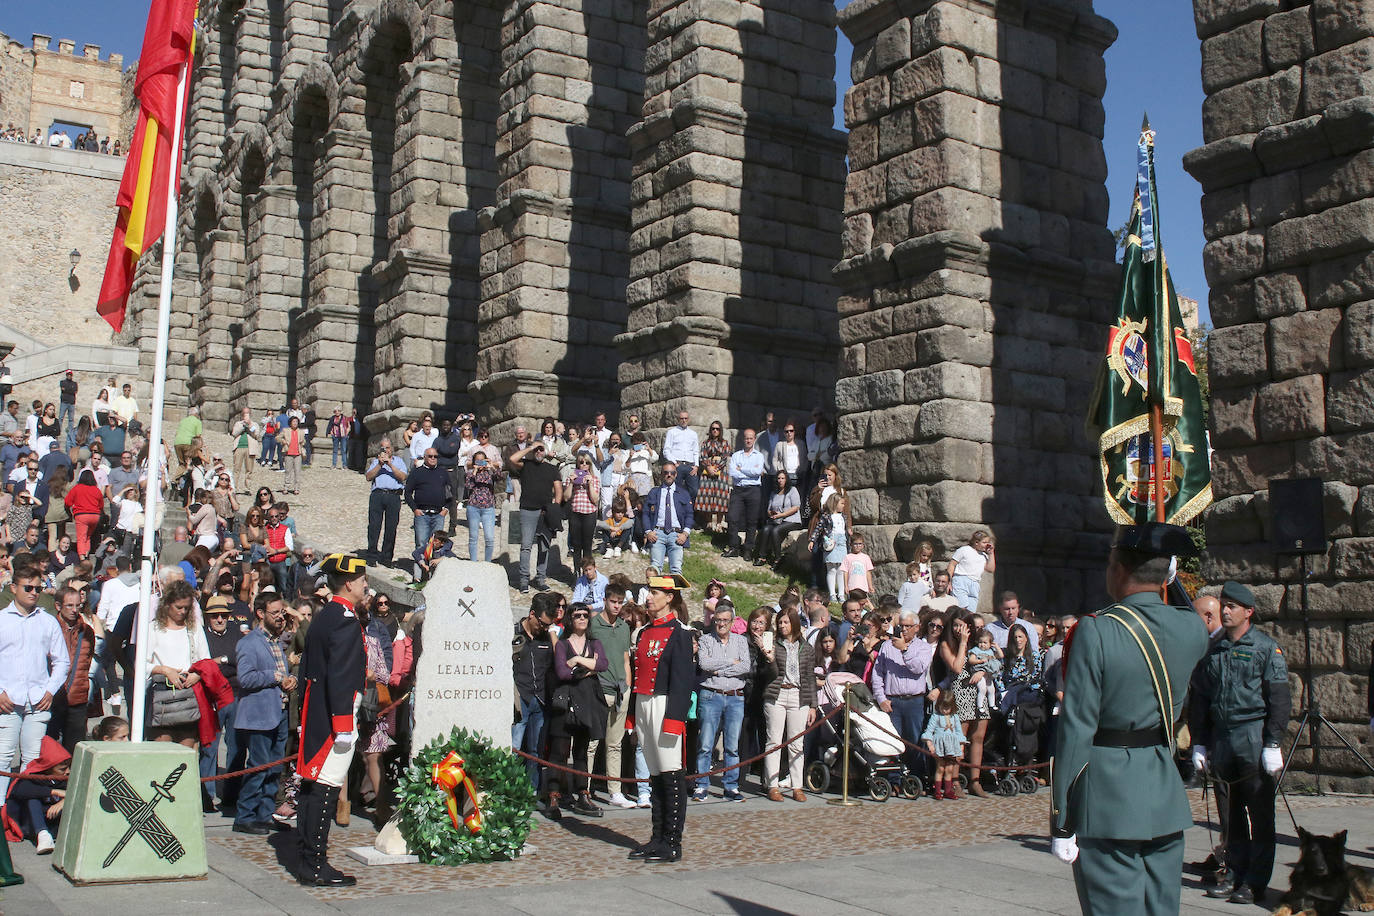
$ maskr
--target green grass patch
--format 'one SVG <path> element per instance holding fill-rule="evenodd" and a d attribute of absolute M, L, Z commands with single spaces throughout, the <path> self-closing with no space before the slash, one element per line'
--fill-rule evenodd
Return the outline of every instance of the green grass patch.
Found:
<path fill-rule="evenodd" d="M 741 616 L 747 616 L 756 606 L 775 603 L 789 584 L 796 580 L 789 575 L 777 573 L 766 567 L 751 567 L 735 570 L 730 568 L 731 562 L 720 559 L 717 546 L 699 532 L 694 535 L 692 546 L 684 553 L 682 573 L 693 586 L 689 603 L 693 617 L 697 616 L 706 586 L 713 578 L 721 580 Z"/>

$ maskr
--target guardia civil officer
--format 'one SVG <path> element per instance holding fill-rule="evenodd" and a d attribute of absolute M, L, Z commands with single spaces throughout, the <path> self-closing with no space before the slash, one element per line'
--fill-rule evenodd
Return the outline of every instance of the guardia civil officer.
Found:
<path fill-rule="evenodd" d="M 1082 912 L 1099 916 L 1178 913 L 1185 830 L 1193 821 L 1182 781 L 1173 760 L 1173 724 L 1181 711 L 1191 673 L 1207 648 L 1207 632 L 1195 612 L 1165 604 L 1160 593 L 1168 579 L 1171 557 L 1196 553 L 1186 530 L 1177 526 L 1152 523 L 1119 529 L 1106 572 L 1107 591 L 1118 603 L 1079 619 L 1065 651 L 1065 682 L 1052 765 L 1052 848 L 1056 856 L 1071 863 Z"/>
<path fill-rule="evenodd" d="M 1273 639 L 1253 627 L 1256 600 L 1249 587 L 1227 580 L 1221 592 L 1221 617 L 1225 635 L 1214 643 L 1194 676 L 1189 728 L 1194 739 L 1193 760 L 1197 770 L 1209 769 L 1217 781 L 1227 783 L 1229 824 L 1226 848 L 1227 878 L 1206 893 L 1211 897 L 1224 897 L 1235 903 L 1263 902 L 1275 861 L 1275 778 L 1284 765 L 1280 747 L 1291 713 L 1291 695 L 1285 658 Z"/>
<path fill-rule="evenodd" d="M 301 735 L 297 765 L 301 781 L 297 810 L 301 865 L 296 877 L 303 886 L 353 886 L 356 879 L 333 868 L 326 860 L 328 837 L 342 787 L 346 785 L 357 737 L 356 712 L 365 684 L 365 658 L 362 625 L 356 609 L 366 592 L 366 563 L 359 557 L 343 554 L 328 555 L 320 567 L 331 593 L 328 603 L 315 615 L 306 637 L 300 669 L 304 690 L 301 713 Z"/>
<path fill-rule="evenodd" d="M 646 603 L 652 621 L 642 629 L 633 648 L 631 681 L 633 704 L 627 716 L 626 729 L 634 732 L 650 771 L 652 835 L 650 841 L 632 851 L 629 856 L 658 864 L 680 861 L 688 792 L 683 764 L 685 726 L 697 681 L 692 636 L 684 624 L 688 614 L 682 591 L 690 586 L 682 575 L 649 576 Z"/>

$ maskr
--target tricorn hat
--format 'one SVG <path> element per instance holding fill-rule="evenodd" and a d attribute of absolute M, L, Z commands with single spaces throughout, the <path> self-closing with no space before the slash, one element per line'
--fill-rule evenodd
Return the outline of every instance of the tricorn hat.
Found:
<path fill-rule="evenodd" d="M 652 575 L 648 577 L 647 585 L 648 589 L 655 589 L 665 591 L 681 591 L 691 588 L 690 584 L 681 574 L 674 574 L 664 575 Z"/>
<path fill-rule="evenodd" d="M 335 553 L 327 556 L 321 564 L 320 569 L 321 573 L 351 576 L 365 573 L 367 566 L 364 559 L 351 554 Z"/>

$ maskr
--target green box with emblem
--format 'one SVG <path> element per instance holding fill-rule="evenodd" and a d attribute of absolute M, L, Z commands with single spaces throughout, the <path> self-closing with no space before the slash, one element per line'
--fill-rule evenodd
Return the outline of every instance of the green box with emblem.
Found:
<path fill-rule="evenodd" d="M 192 749 L 170 742 L 107 742 L 87 741 L 77 744 L 53 861 L 54 867 L 75 884 L 120 883 L 202 878 L 208 874 L 197 755 Z"/>

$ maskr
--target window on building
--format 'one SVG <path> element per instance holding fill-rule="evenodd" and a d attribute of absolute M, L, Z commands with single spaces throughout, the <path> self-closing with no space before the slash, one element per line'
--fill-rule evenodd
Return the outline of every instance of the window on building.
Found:
<path fill-rule="evenodd" d="M 70 82 L 69 93 L 70 97 L 74 99 L 84 99 L 85 95 L 85 86 L 84 82 L 74 80 Z"/>

